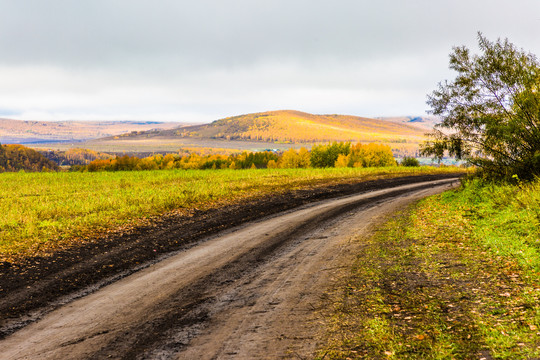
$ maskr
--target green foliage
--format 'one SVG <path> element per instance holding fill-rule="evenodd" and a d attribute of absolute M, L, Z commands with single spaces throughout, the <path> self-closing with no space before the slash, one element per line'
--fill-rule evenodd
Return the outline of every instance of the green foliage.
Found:
<path fill-rule="evenodd" d="M 29 171 L 33 172 L 46 171 L 56 171 L 59 169 L 57 165 L 43 156 L 39 152 L 21 145 L 0 145 L 0 172 L 6 172 Z"/>
<path fill-rule="evenodd" d="M 429 96 L 428 103 L 432 108 L 432 113 L 441 117 L 442 121 L 437 127 L 430 140 L 423 145 L 422 153 L 441 159 L 445 152 L 460 159 L 462 158 L 479 167 L 489 176 L 508 178 L 517 173 L 522 179 L 531 179 L 540 173 L 540 64 L 535 56 L 518 49 L 507 40 L 491 42 L 480 34 L 477 38 L 482 55 L 471 55 L 469 49 L 463 46 L 454 48 L 450 58 L 450 68 L 459 73 L 454 81 L 440 83 L 438 89 Z"/>
<path fill-rule="evenodd" d="M 515 260 L 524 268 L 534 270 L 535 274 L 540 272 L 540 179 L 528 184 L 522 184 L 518 186 L 506 184 L 499 184 L 475 179 L 464 183 L 463 187 L 458 191 L 446 193 L 442 196 L 441 202 L 451 207 L 453 211 L 463 214 L 474 227 L 473 235 L 476 240 L 491 248 L 495 253 L 510 257 Z"/>
<path fill-rule="evenodd" d="M 483 271 L 486 264 L 496 264 L 496 273 L 492 272 L 489 283 L 494 290 L 491 297 L 481 299 L 481 307 L 475 315 L 481 319 L 478 323 L 486 344 L 495 358 L 508 359 L 520 359 L 537 358 L 540 354 L 538 328 L 540 324 L 539 279 L 540 269 L 540 177 L 527 184 L 511 185 L 475 179 L 464 183 L 459 190 L 442 194 L 439 199 L 433 199 L 433 218 L 447 213 L 453 218 L 445 221 L 443 232 L 454 231 L 467 240 L 484 255 Z"/>
<path fill-rule="evenodd" d="M 350 152 L 351 145 L 349 142 L 343 143 L 334 142 L 327 145 L 319 145 L 313 146 L 311 150 L 310 160 L 312 167 L 318 168 L 333 167 L 337 160 L 340 155 L 348 155 Z"/>
<path fill-rule="evenodd" d="M 416 167 L 420 166 L 419 160 L 413 157 L 404 157 L 401 162 L 400 164 L 403 166 L 410 167 Z"/>
<path fill-rule="evenodd" d="M 267 151 L 264 152 L 249 152 L 251 153 L 243 152 L 242 154 L 229 156 L 229 161 L 234 161 L 237 169 L 248 169 L 253 167 L 253 164 L 257 168 L 267 168 L 267 163 L 271 160 L 277 161 L 279 157 L 275 153 Z"/>

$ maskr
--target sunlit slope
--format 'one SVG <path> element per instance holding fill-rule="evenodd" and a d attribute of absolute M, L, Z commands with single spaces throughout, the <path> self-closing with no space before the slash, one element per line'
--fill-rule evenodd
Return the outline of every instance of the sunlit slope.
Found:
<path fill-rule="evenodd" d="M 415 143 L 422 141 L 426 130 L 414 126 L 381 120 L 345 115 L 315 115 L 297 111 L 283 110 L 258 113 L 230 117 L 215 121 L 209 124 L 186 127 L 181 129 L 160 131 L 156 136 L 161 136 L 234 140 L 245 140 L 271 142 L 306 142 L 345 141 L 359 142 L 372 141 L 398 143 L 410 142 Z"/>
<path fill-rule="evenodd" d="M 0 143 L 23 143 L 21 144 L 40 142 L 83 140 L 109 136 L 136 131 L 147 131 L 153 129 L 165 129 L 178 128 L 182 123 L 151 121 L 29 121 L 6 119 L 0 118 Z"/>

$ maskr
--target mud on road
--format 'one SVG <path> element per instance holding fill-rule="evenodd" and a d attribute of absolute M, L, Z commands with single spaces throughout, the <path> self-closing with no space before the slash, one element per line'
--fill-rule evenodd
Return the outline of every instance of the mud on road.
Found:
<path fill-rule="evenodd" d="M 435 190 L 424 190 L 405 197 L 412 189 L 382 191 L 314 204 L 315 201 L 451 176 L 447 175 L 398 178 L 298 191 L 252 202 L 195 214 L 191 217 L 165 219 L 157 226 L 139 229 L 134 233 L 113 239 L 104 239 L 46 258 L 29 260 L 23 264 L 2 264 L 0 312 L 4 340 L 0 344 L 12 358 L 24 358 L 26 350 L 28 358 L 169 358 L 174 357 L 199 358 L 202 353 L 211 358 L 277 357 L 313 352 L 313 322 L 307 321 L 326 282 L 330 281 L 332 269 L 342 263 L 351 247 L 345 244 L 353 232 L 364 231 L 381 216 L 406 203 Z M 41 320 L 9 336 L 13 332 L 41 318 Z M 274 214 L 300 207 L 283 215 Z M 267 217 L 252 224 L 238 225 Z M 129 280 L 117 281 L 130 274 Z M 100 291 L 95 290 L 112 283 Z"/>

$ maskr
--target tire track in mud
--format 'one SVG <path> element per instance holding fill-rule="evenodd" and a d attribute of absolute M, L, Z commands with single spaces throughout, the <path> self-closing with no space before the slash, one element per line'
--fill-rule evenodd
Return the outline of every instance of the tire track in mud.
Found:
<path fill-rule="evenodd" d="M 287 312 L 287 306 L 281 309 L 281 316 L 263 316 L 258 326 L 262 328 L 269 322 L 278 322 L 270 332 L 251 336 L 260 332 L 249 328 L 250 322 L 245 315 L 273 313 L 267 307 L 280 309 L 281 304 L 290 300 L 271 300 L 275 294 L 287 293 L 293 298 L 304 291 L 311 304 L 315 303 L 318 292 L 303 288 L 301 283 L 327 281 L 329 276 L 315 276 L 318 268 L 327 263 L 322 260 L 334 244 L 330 239 L 343 237 L 358 229 L 358 216 L 371 218 L 391 211 L 396 205 L 433 191 L 441 191 L 441 186 L 433 190 L 434 183 L 409 186 L 343 198 L 309 206 L 235 229 L 216 236 L 91 295 L 60 308 L 40 321 L 20 331 L 0 342 L 9 358 L 96 358 L 170 358 L 177 355 L 186 358 L 202 358 L 203 353 L 208 358 L 249 358 L 256 349 L 276 349 L 276 327 L 285 329 L 283 311 Z M 292 287 L 286 278 L 277 285 L 274 280 L 284 275 L 296 278 Z M 287 338 L 281 345 L 294 346 L 298 339 Z M 352 218 L 356 219 L 340 235 L 338 230 Z M 239 349 L 234 338 L 246 338 Z M 286 356 L 283 346 L 273 355 Z M 295 266 L 307 269 L 294 276 Z M 293 330 L 298 323 L 288 326 L 288 330 Z M 268 351 L 257 357 L 268 357 Z M 303 274 L 309 274 L 308 279 L 302 279 Z M 413 191 L 416 195 L 402 196 Z M 374 220 L 364 219 L 366 225 Z M 261 342 L 267 345 L 252 347 Z M 302 260 L 295 261 L 291 254 Z M 258 299 L 265 299 L 262 306 Z M 296 330 L 285 335 L 290 337 Z M 450 182 L 443 183 L 446 188 Z"/>
<path fill-rule="evenodd" d="M 181 289 L 166 306 L 172 309 L 162 317 L 136 327 L 133 332 L 139 335 L 131 341 L 126 341 L 123 337 L 114 340 L 94 355 L 97 359 L 102 354 L 108 356 L 112 354 L 123 354 L 122 357 L 126 359 L 132 359 L 148 348 L 166 341 L 175 327 L 177 332 L 186 332 L 185 327 L 193 325 L 197 326 L 207 321 L 209 317 L 210 307 L 215 306 L 215 294 L 226 292 L 230 285 L 245 277 L 253 277 L 252 273 L 257 273 L 257 269 L 271 260 L 277 251 L 307 233 L 319 228 L 326 222 L 363 205 L 372 205 L 382 200 L 395 197 L 411 191 L 403 189 L 332 208 L 316 217 L 310 217 L 296 225 L 267 238 L 260 244 L 246 253 L 240 253 L 231 261 L 204 277 L 189 285 L 188 289 Z M 175 340 L 169 347 L 177 351 L 186 346 L 188 342 Z M 159 304 L 151 311 L 157 315 L 165 304 Z M 181 325 L 176 325 L 179 318 Z M 161 332 L 161 336 L 155 335 Z M 184 304 L 189 304 L 188 308 Z"/>

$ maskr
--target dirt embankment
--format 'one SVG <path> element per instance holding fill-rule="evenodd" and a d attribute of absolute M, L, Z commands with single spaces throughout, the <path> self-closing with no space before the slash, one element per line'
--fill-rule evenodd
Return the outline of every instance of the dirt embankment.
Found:
<path fill-rule="evenodd" d="M 296 191 L 212 210 L 196 212 L 191 217 L 171 216 L 166 217 L 152 226 L 138 228 L 130 234 L 119 235 L 112 238 L 101 238 L 76 248 L 60 251 L 49 257 L 36 257 L 17 264 L 4 263 L 0 264 L 0 338 L 3 338 L 29 323 L 34 322 L 45 314 L 76 298 L 82 297 L 104 286 L 151 265 L 175 251 L 184 248 L 188 248 L 199 240 L 223 230 L 312 202 L 335 197 L 419 182 L 455 177 L 455 174 L 415 176 L 336 185 Z"/>

